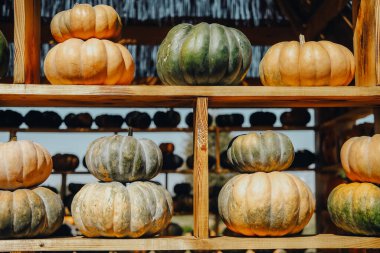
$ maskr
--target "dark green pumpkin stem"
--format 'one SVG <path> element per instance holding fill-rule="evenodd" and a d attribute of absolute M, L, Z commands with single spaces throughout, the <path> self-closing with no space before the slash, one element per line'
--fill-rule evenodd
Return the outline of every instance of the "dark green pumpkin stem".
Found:
<path fill-rule="evenodd" d="M 9 141 L 17 141 L 17 139 L 16 132 L 12 131 L 10 133 Z"/>
<path fill-rule="evenodd" d="M 129 127 L 128 132 L 128 136 L 133 136 L 133 128 L 131 127 Z"/>

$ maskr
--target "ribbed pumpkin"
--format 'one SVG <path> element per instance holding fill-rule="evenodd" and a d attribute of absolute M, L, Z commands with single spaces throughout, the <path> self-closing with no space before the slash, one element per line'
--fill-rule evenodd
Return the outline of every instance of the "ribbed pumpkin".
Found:
<path fill-rule="evenodd" d="M 73 8 L 68 10 L 62 11 L 56 14 L 53 18 L 50 25 L 51 32 L 54 38 L 59 43 L 71 38 L 78 38 L 86 40 L 90 38 L 107 39 L 115 39 L 119 37 L 122 26 L 121 19 L 113 7 L 106 5 L 97 5 L 93 7 L 88 4 L 75 4 Z"/>
<path fill-rule="evenodd" d="M 46 236 L 51 234 L 57 230 L 62 224 L 64 216 L 64 211 L 63 204 L 59 196 L 55 193 L 43 187 L 39 187 L 32 190 L 26 189 L 20 189 L 13 192 L 9 191 L 0 191 L 0 238 L 28 238 L 40 236 Z"/>
<path fill-rule="evenodd" d="M 318 41 L 320 42 L 310 41 L 305 43 L 303 36 L 301 34 L 300 41 L 281 42 L 274 45 L 267 51 L 260 63 L 259 68 L 260 78 L 263 85 L 272 86 L 344 86 L 349 84 L 353 79 L 355 72 L 355 64 L 353 55 L 350 50 L 343 46 L 329 41 Z"/>
<path fill-rule="evenodd" d="M 274 172 L 268 173 L 259 172 L 252 174 L 244 174 L 238 175 L 229 180 L 223 187 L 218 197 L 218 207 L 220 216 L 228 228 L 237 233 L 249 236 L 282 236 L 288 234 L 294 234 L 300 232 L 308 223 L 315 209 L 315 201 L 311 192 L 307 185 L 296 176 L 283 172 Z"/>
<path fill-rule="evenodd" d="M 162 187 L 151 182 L 135 182 L 125 185 L 118 182 L 112 182 L 110 183 L 91 183 L 84 186 L 74 197 L 71 208 L 73 217 L 76 225 L 83 234 L 88 237 L 97 237 L 101 236 L 108 237 L 130 237 L 153 236 L 163 230 L 170 222 L 173 212 L 173 206 L 172 199 L 168 191 Z"/>
<path fill-rule="evenodd" d="M 8 43 L 5 37 L 1 31 L 0 32 L 0 79 L 7 73 L 9 65 L 9 61 L 10 53 Z"/>
<path fill-rule="evenodd" d="M 359 137 L 355 137 L 351 138 L 343 144 L 340 154 L 341 162 L 347 176 L 347 177 L 353 181 L 370 182 L 380 184 L 380 134 L 377 134 L 372 137 L 365 136 Z"/>
<path fill-rule="evenodd" d="M 252 133 L 236 137 L 231 142 L 227 151 L 227 155 L 231 165 L 234 169 L 242 173 L 262 171 L 262 172 L 279 171 L 287 169 L 292 164 L 294 157 L 294 149 L 292 143 L 288 137 L 284 134 L 271 131 L 266 131 L 262 134 Z"/>
<path fill-rule="evenodd" d="M 45 181 L 51 173 L 53 165 L 51 156 L 45 148 L 39 144 L 28 140 L 21 140 L 19 141 L 14 140 L 4 143 L 0 143 L 0 189 L 12 190 L 20 188 L 25 188 L 37 185 Z"/>
<path fill-rule="evenodd" d="M 328 198 L 328 211 L 333 222 L 337 227 L 354 234 L 369 235 L 367 236 L 373 235 L 380 236 L 380 188 L 370 183 L 351 183 L 349 184 L 342 184 L 336 187 L 330 194 Z"/>
<path fill-rule="evenodd" d="M 50 50 L 45 58 L 44 67 L 45 74 L 50 83 L 55 84 L 96 84 L 115 85 L 130 84 L 134 77 L 135 65 L 132 57 L 127 48 L 120 44 L 105 40 L 101 40 L 94 38 L 84 41 L 80 39 L 73 38 L 57 45 Z"/>
<path fill-rule="evenodd" d="M 131 136 L 126 136 L 114 135 L 114 136 L 98 138 L 89 145 L 86 155 L 86 165 L 90 172 L 99 180 L 109 182 L 109 181 L 128 182 L 139 180 L 148 180 L 156 176 L 162 167 L 163 160 L 161 151 L 157 145 L 152 141 L 147 139 L 137 139 Z"/>
<path fill-rule="evenodd" d="M 227 27 L 217 24 L 213 24 L 201 23 L 194 26 L 186 23 L 178 25 L 171 29 L 159 47 L 157 58 L 157 72 L 162 82 L 167 85 L 235 85 L 240 83 L 246 75 L 251 63 L 252 53 L 251 43 L 243 33 L 236 29 Z"/>

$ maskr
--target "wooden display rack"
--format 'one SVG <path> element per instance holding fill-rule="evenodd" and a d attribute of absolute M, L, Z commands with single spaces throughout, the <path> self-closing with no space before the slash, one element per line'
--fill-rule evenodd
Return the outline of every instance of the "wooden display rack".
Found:
<path fill-rule="evenodd" d="M 377 60 L 360 64 L 370 56 L 364 51 L 366 47 L 359 47 L 356 42 L 356 60 L 359 67 L 356 82 L 368 87 L 240 87 L 143 86 L 109 86 L 39 85 L 40 81 L 40 0 L 14 0 L 14 31 L 15 53 L 14 84 L 0 84 L 0 105 L 20 107 L 31 106 L 64 107 L 72 106 L 81 107 L 192 107 L 195 115 L 193 134 L 194 142 L 194 168 L 193 172 L 194 182 L 194 237 L 165 237 L 133 239 L 115 239 L 75 237 L 71 238 L 53 238 L 18 240 L 0 240 L 0 251 L 34 251 L 127 250 L 207 250 L 242 249 L 270 249 L 283 248 L 292 249 L 315 248 L 380 248 L 380 238 L 373 237 L 345 236 L 322 234 L 311 236 L 294 236 L 274 238 L 222 237 L 208 238 L 209 217 L 208 196 L 208 134 L 207 111 L 209 107 L 219 108 L 244 107 L 365 107 L 380 105 L 380 87 L 376 87 L 380 82 L 376 77 L 380 77 L 379 54 Z M 363 13 L 371 11 L 372 3 L 379 5 L 379 1 L 363 0 L 360 14 L 355 29 L 355 40 L 360 41 L 363 35 L 369 48 L 372 42 L 379 44 L 380 38 L 360 32 L 362 27 L 369 24 L 363 17 Z M 376 15 L 365 15 L 366 20 L 372 17 L 375 21 L 375 27 L 379 27 L 380 17 Z M 354 6 L 359 6 L 358 1 L 354 1 Z"/>

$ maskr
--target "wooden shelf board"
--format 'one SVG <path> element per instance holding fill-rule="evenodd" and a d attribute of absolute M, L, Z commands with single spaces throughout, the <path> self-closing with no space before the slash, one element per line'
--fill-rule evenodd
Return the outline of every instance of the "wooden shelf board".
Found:
<path fill-rule="evenodd" d="M 380 105 L 380 87 L 275 87 L 253 86 L 150 86 L 143 85 L 123 86 L 69 85 L 26 85 L 0 84 L 0 106 L 23 107 L 27 106 L 42 107 L 154 107 L 184 107 L 193 108 L 196 97 L 209 97 L 209 107 L 220 108 L 265 107 L 340 107 L 346 106 L 357 107 L 364 107 Z"/>
<path fill-rule="evenodd" d="M 294 249 L 317 248 L 380 248 L 380 238 L 376 237 L 343 236 L 327 234 L 318 234 L 320 235 L 289 237 L 266 238 L 220 237 L 205 239 L 196 239 L 191 236 L 169 237 L 161 237 L 145 239 L 122 239 L 88 238 L 79 237 L 65 238 L 29 239 L 0 240 L 0 250 L 4 251 L 98 251 L 145 250 L 205 250 L 250 249 Z"/>

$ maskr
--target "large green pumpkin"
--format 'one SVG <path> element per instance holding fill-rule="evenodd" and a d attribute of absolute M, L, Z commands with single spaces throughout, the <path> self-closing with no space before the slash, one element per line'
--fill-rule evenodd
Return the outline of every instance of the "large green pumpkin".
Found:
<path fill-rule="evenodd" d="M 2 78 L 6 74 L 8 70 L 10 53 L 7 41 L 5 37 L 1 31 L 0 32 L 0 78 Z"/>
<path fill-rule="evenodd" d="M 139 180 L 149 180 L 157 175 L 162 166 L 163 160 L 161 151 L 157 145 L 152 141 L 147 139 L 137 139 L 131 136 L 125 136 L 115 135 L 108 137 L 101 137 L 92 142 L 88 148 L 85 159 L 89 171 L 97 178 L 102 181 L 109 182 L 109 181 L 128 182 Z"/>
<path fill-rule="evenodd" d="M 380 236 L 380 188 L 373 184 L 369 183 L 358 183 L 354 183 L 346 184 L 342 184 L 336 187 L 330 194 L 328 198 L 328 210 L 333 223 L 338 227 L 346 231 L 356 234 L 372 236 Z"/>
<path fill-rule="evenodd" d="M 246 75 L 251 63 L 252 53 L 251 43 L 243 33 L 236 29 L 227 27 L 217 24 L 213 24 L 201 23 L 194 26 L 193 25 L 184 23 L 176 26 L 170 30 L 160 46 L 157 57 L 157 72 L 162 82 L 167 85 L 236 85 L 240 83 Z"/>

